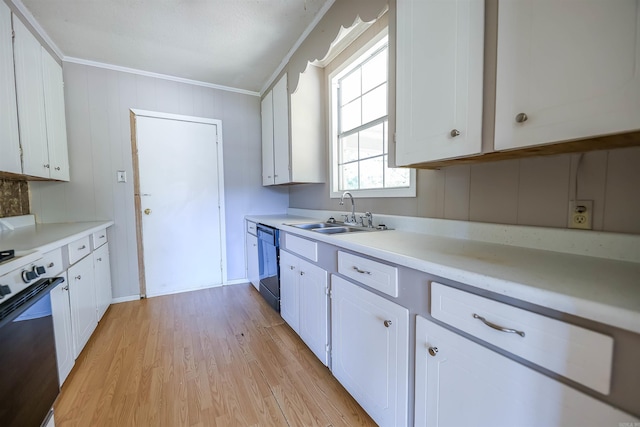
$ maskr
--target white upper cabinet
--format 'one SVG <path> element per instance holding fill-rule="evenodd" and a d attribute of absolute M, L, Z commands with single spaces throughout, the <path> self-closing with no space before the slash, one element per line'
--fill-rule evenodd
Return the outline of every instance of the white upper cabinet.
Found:
<path fill-rule="evenodd" d="M 43 48 L 41 48 L 43 72 L 43 85 L 47 135 L 48 156 L 50 166 L 49 170 L 51 179 L 69 181 L 69 170 L 66 125 L 64 95 L 64 88 L 62 68 L 48 52 Z"/>
<path fill-rule="evenodd" d="M 287 73 L 283 75 L 270 91 L 266 94 L 261 103 L 262 131 L 262 177 L 264 186 L 295 183 L 316 183 L 325 181 L 324 143 L 324 117 L 322 100 L 323 95 L 322 72 L 311 66 L 311 70 L 302 74 L 296 92 L 289 97 L 287 81 Z M 288 105 L 291 100 L 291 113 Z M 290 122 L 292 131 L 290 135 Z"/>
<path fill-rule="evenodd" d="M 22 149 L 22 165 L 20 173 L 35 177 L 65 181 L 69 181 L 69 170 L 62 68 L 17 17 L 13 16 L 13 27 L 15 34 L 13 53 L 15 60 L 15 93 L 14 100 L 17 104 L 20 145 Z"/>
<path fill-rule="evenodd" d="M 467 156 L 480 153 L 482 149 L 482 117 L 484 30 L 484 0 L 397 0 L 397 88 L 396 165 L 408 165 L 442 159 Z"/>
<path fill-rule="evenodd" d="M 23 152 L 23 174 L 44 178 L 50 178 L 50 167 L 48 154 L 46 118 L 43 85 L 43 73 L 41 45 L 20 20 L 14 17 L 13 23 L 15 34 L 14 48 L 17 101 L 19 117 L 20 139 Z"/>
<path fill-rule="evenodd" d="M 270 185 L 281 184 L 290 182 L 289 159 L 289 121 L 287 83 L 287 75 L 285 74 L 266 95 L 261 102 L 262 112 L 262 143 L 263 185 Z"/>
<path fill-rule="evenodd" d="M 638 68 L 640 61 L 640 6 L 638 0 L 618 0 L 614 1 L 588 0 L 578 2 L 567 0 L 510 0 L 500 2 L 498 13 L 498 32 L 495 125 L 495 150 L 504 150 L 640 129 L 640 75 Z"/>
<path fill-rule="evenodd" d="M 0 172 L 6 172 L 18 174 L 22 173 L 17 115 L 14 69 L 12 38 L 11 13 L 9 8 L 4 2 L 0 2 L 0 150 L 2 154 L 0 158 Z"/>

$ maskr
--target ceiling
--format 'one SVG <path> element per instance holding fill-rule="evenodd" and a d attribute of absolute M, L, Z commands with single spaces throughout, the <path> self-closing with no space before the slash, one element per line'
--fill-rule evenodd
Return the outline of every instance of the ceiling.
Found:
<path fill-rule="evenodd" d="M 259 93 L 303 34 L 334 0 L 21 0 L 24 5 L 67 60 L 80 59 L 156 73 Z"/>

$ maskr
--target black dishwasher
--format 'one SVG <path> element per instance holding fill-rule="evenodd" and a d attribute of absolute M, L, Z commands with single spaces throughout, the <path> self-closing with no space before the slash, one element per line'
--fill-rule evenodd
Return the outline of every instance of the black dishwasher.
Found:
<path fill-rule="evenodd" d="M 260 277 L 259 291 L 265 300 L 278 312 L 280 311 L 279 252 L 279 230 L 262 224 L 258 224 L 257 229 L 259 261 L 259 279 Z"/>

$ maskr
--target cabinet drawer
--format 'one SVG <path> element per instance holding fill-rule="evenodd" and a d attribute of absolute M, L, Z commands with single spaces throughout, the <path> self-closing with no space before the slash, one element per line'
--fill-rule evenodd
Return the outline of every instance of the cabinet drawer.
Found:
<path fill-rule="evenodd" d="M 42 258 L 38 265 L 42 265 L 46 270 L 45 277 L 54 277 L 60 274 L 63 270 L 62 256 L 62 252 L 61 247 L 52 251 L 45 253 Z"/>
<path fill-rule="evenodd" d="M 86 236 L 71 243 L 67 246 L 68 248 L 69 263 L 70 265 L 74 264 L 81 259 L 87 255 L 91 252 L 89 240 L 89 236 Z"/>
<path fill-rule="evenodd" d="M 604 394 L 608 394 L 610 389 L 613 348 L 613 338 L 605 335 L 506 304 L 492 300 L 434 282 L 431 287 L 431 315 L 435 318 L 536 364 Z M 501 327 L 508 330 L 498 330 L 493 327 Z"/>
<path fill-rule="evenodd" d="M 246 232 L 251 234 L 255 236 L 257 236 L 256 223 L 249 221 L 247 221 L 246 226 Z"/>
<path fill-rule="evenodd" d="M 339 251 L 338 254 L 338 272 L 343 275 L 351 278 L 361 283 L 393 297 L 398 297 L 398 289 L 397 268 L 355 255 Z"/>
<path fill-rule="evenodd" d="M 286 249 L 295 254 L 302 256 L 315 262 L 319 261 L 318 260 L 317 242 L 312 241 L 307 239 L 301 238 L 291 234 L 286 234 Z"/>
<path fill-rule="evenodd" d="M 104 244 L 108 241 L 106 228 L 104 229 L 99 231 L 92 234 L 93 249 L 95 250 L 96 249 Z"/>

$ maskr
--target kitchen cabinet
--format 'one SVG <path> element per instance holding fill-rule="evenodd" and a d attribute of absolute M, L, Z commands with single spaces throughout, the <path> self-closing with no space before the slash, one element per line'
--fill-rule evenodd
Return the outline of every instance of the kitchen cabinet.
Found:
<path fill-rule="evenodd" d="M 262 125 L 262 151 L 263 173 L 263 185 L 281 184 L 290 182 L 289 159 L 289 123 L 287 74 L 284 74 L 274 86 L 272 90 L 267 93 L 261 103 Z"/>
<path fill-rule="evenodd" d="M 16 91 L 20 140 L 22 151 L 22 173 L 29 176 L 69 181 L 69 174 L 62 74 L 62 68 L 51 56 L 18 18 L 14 16 L 13 25 L 15 34 L 14 49 Z"/>
<path fill-rule="evenodd" d="M 258 244 L 258 240 L 256 234 L 256 224 L 248 221 L 247 223 L 246 242 L 247 275 L 248 281 L 254 286 L 256 290 L 259 290 L 259 267 Z"/>
<path fill-rule="evenodd" d="M 421 1 L 397 0 L 397 85 L 396 164 L 401 166 L 435 160 L 467 156 L 480 153 L 482 148 L 483 66 L 484 42 L 484 0 L 456 0 L 450 1 L 428 0 Z"/>
<path fill-rule="evenodd" d="M 321 68 L 311 66 L 300 77 L 297 90 L 290 96 L 288 92 L 287 73 L 284 74 L 262 100 L 261 105 L 262 131 L 262 148 L 263 186 L 296 183 L 320 183 L 325 181 L 324 144 L 324 106 L 320 100 L 324 97 L 323 73 Z"/>
<path fill-rule="evenodd" d="M 97 325 L 96 293 L 93 264 L 93 258 L 89 256 L 83 258 L 75 264 L 69 267 L 68 271 L 68 275 L 70 302 L 72 322 L 74 353 L 74 357 L 78 357 Z"/>
<path fill-rule="evenodd" d="M 334 375 L 347 390 L 380 426 L 406 426 L 408 422 L 409 314 L 407 309 L 384 298 L 332 274 L 331 306 L 332 370 Z"/>
<path fill-rule="evenodd" d="M 55 337 L 56 353 L 58 368 L 59 385 L 62 385 L 74 366 L 75 361 L 74 352 L 71 313 L 69 293 L 69 287 L 66 272 L 58 275 L 65 278 L 65 282 L 60 284 L 50 292 Z"/>
<path fill-rule="evenodd" d="M 11 16 L 11 12 L 9 8 L 4 2 L 0 2 L 0 150 L 2 154 L 0 158 L 0 172 L 5 172 L 18 174 L 22 173 L 22 169 L 20 153 L 20 144 L 18 130 L 18 119 L 16 101 L 14 67 Z"/>
<path fill-rule="evenodd" d="M 640 129 L 640 75 L 637 71 L 640 55 L 640 8 L 636 0 L 627 0 L 612 2 L 593 1 L 581 2 L 577 11 L 575 2 L 567 0 L 549 1 L 519 0 L 500 3 L 498 10 L 498 30 L 495 123 L 495 150 L 506 150 Z"/>
<path fill-rule="evenodd" d="M 97 321 L 101 319 L 111 303 L 112 299 L 111 276 L 110 271 L 109 244 L 104 244 L 93 252 L 94 274 L 96 301 Z"/>
<path fill-rule="evenodd" d="M 535 426 L 568 425 L 593 426 L 633 424 L 638 420 L 599 401 L 431 322 L 425 318 L 417 315 L 416 333 L 415 425 L 434 427 L 469 425 L 514 426 Z"/>
<path fill-rule="evenodd" d="M 321 268 L 285 251 L 280 251 L 281 284 L 281 316 L 296 332 L 318 358 L 326 365 L 328 364 L 328 345 L 329 339 L 328 326 L 329 322 L 328 301 L 328 273 Z"/>

